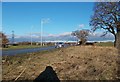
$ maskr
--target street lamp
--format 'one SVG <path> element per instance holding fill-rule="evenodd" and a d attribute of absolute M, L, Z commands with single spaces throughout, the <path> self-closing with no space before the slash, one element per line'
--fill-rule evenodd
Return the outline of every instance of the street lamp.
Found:
<path fill-rule="evenodd" d="M 51 19 L 48 18 L 46 19 L 41 19 L 41 23 L 40 21 L 41 27 L 41 47 L 43 43 L 42 44 L 43 40 L 42 38 L 43 30 L 43 24 L 48 23 L 48 21 Z"/>
<path fill-rule="evenodd" d="M 43 20 L 41 20 L 41 47 L 42 45 L 42 36 L 43 24 Z"/>

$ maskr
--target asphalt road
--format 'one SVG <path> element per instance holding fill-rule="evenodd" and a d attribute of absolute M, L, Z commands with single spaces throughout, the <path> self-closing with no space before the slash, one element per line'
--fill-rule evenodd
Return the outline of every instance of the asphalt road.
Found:
<path fill-rule="evenodd" d="M 46 50 L 50 50 L 55 49 L 55 46 L 47 46 L 49 47 L 44 47 L 36 48 L 22 49 L 8 50 L 2 50 L 2 56 L 8 55 L 8 56 L 20 54 L 24 54 L 29 53 L 42 51 Z M 65 47 L 68 47 L 68 45 L 65 45 Z"/>
<path fill-rule="evenodd" d="M 36 52 L 46 50 L 50 50 L 55 49 L 55 46 L 51 46 L 47 47 L 35 48 L 23 49 L 9 50 L 2 50 L 2 56 L 9 55 L 7 56 L 13 55 L 22 54 Z"/>

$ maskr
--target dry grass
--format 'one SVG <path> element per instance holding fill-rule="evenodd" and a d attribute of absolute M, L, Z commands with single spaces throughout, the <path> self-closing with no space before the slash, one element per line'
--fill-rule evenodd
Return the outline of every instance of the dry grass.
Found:
<path fill-rule="evenodd" d="M 105 47 L 87 46 L 74 46 L 72 47 L 59 49 L 51 51 L 39 53 L 33 53 L 19 56 L 3 57 L 3 80 L 15 80 L 20 73 L 21 73 L 24 68 L 26 68 L 25 72 L 22 74 L 18 80 L 33 80 L 44 70 L 46 66 L 52 66 L 53 68 L 56 72 L 60 80 L 99 80 L 112 80 L 116 78 L 116 72 L 117 68 L 116 61 L 117 55 L 117 51 L 115 48 L 111 47 Z"/>

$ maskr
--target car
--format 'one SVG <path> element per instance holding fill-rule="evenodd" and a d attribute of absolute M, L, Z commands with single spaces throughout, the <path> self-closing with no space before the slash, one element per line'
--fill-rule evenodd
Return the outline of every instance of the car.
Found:
<path fill-rule="evenodd" d="M 56 43 L 55 44 L 55 48 L 59 48 L 64 47 L 64 43 L 62 42 L 58 42 Z"/>

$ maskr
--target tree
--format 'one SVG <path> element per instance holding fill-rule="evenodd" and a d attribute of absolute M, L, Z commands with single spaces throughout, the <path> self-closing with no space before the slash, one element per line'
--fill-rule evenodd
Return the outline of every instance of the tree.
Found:
<path fill-rule="evenodd" d="M 108 32 L 113 34 L 115 38 L 114 45 L 118 50 L 118 54 L 119 54 L 117 59 L 116 61 L 118 66 L 117 75 L 120 80 L 120 1 L 118 2 L 101 2 L 95 3 L 94 12 L 93 16 L 91 18 L 90 25 L 94 27 L 92 28 L 94 32 L 97 28 L 98 29 L 101 28 L 105 30 L 105 34 L 104 35 L 108 33 Z"/>
<path fill-rule="evenodd" d="M 90 26 L 94 26 L 92 28 L 93 31 L 96 31 L 98 29 L 103 29 L 105 30 L 104 34 L 105 36 L 108 32 L 113 34 L 115 38 L 114 46 L 119 49 L 120 49 L 120 22 L 118 18 L 120 15 L 120 11 L 118 7 L 120 5 L 120 1 L 119 3 L 117 2 L 96 2 L 93 11 L 94 9 L 94 13 L 91 17 L 90 24 Z"/>
<path fill-rule="evenodd" d="M 89 30 L 77 30 L 75 31 L 74 31 L 70 34 L 74 36 L 76 36 L 79 40 L 80 38 L 81 44 L 85 44 L 86 40 L 87 42 L 87 37 L 89 34 Z"/>
<path fill-rule="evenodd" d="M 5 46 L 9 41 L 7 38 L 7 37 L 4 33 L 0 32 L 0 37 L 2 40 L 2 44 L 4 48 Z"/>

